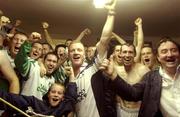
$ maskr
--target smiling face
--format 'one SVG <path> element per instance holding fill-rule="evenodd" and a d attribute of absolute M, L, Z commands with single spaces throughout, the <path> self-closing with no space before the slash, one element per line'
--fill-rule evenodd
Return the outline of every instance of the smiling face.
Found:
<path fill-rule="evenodd" d="M 180 62 L 180 53 L 178 48 L 177 45 L 170 41 L 166 41 L 162 43 L 161 43 L 159 47 L 158 48 L 157 52 L 158 52 L 157 58 L 161 65 L 164 69 L 176 69 Z"/>
<path fill-rule="evenodd" d="M 66 49 L 63 47 L 58 47 L 57 52 L 58 57 L 61 61 L 62 60 L 66 59 Z"/>
<path fill-rule="evenodd" d="M 43 49 L 42 54 L 45 55 L 49 52 L 52 51 L 50 45 L 46 43 L 45 43 L 41 46 L 43 46 Z"/>
<path fill-rule="evenodd" d="M 71 59 L 72 65 L 72 66 L 76 68 L 81 66 L 82 65 L 85 58 L 85 52 L 84 47 L 82 43 L 71 43 L 69 47 L 68 53 L 69 57 L 70 61 Z"/>
<path fill-rule="evenodd" d="M 56 105 L 60 105 L 59 104 L 64 98 L 65 89 L 63 85 L 57 84 L 56 83 L 52 85 L 48 94 L 48 96 L 49 104 L 53 107 L 58 106 Z"/>
<path fill-rule="evenodd" d="M 154 56 L 153 51 L 151 47 L 143 47 L 141 51 L 141 62 L 149 68 L 152 68 L 155 62 L 155 57 L 154 59 L 155 54 Z"/>
<path fill-rule="evenodd" d="M 57 66 L 58 59 L 56 55 L 54 54 L 48 53 L 46 56 L 44 61 L 44 65 L 46 69 L 47 75 L 49 75 L 53 73 Z"/>
<path fill-rule="evenodd" d="M 117 65 L 122 65 L 122 61 L 121 50 L 121 45 L 116 45 L 113 53 L 114 55 L 114 60 L 119 64 Z"/>
<path fill-rule="evenodd" d="M 18 33 L 16 34 L 15 34 L 10 43 L 10 52 L 12 57 L 16 57 L 14 56 L 18 53 L 21 46 L 25 41 L 26 39 L 27 41 L 27 36 L 23 34 Z"/>
<path fill-rule="evenodd" d="M 92 60 L 95 54 L 96 48 L 97 47 L 90 46 L 92 47 L 88 47 L 86 51 L 87 57 L 89 60 Z"/>
<path fill-rule="evenodd" d="M 30 53 L 30 56 L 31 58 L 36 60 L 41 57 L 42 53 L 43 47 L 41 43 L 37 43 L 35 42 L 32 46 Z"/>
<path fill-rule="evenodd" d="M 131 67 L 134 63 L 135 51 L 134 46 L 130 45 L 122 45 L 122 49 L 121 54 L 124 66 L 127 67 Z"/>

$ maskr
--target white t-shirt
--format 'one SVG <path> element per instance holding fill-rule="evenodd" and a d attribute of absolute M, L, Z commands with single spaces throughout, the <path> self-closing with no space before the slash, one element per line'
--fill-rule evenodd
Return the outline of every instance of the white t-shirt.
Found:
<path fill-rule="evenodd" d="M 42 98 L 45 93 L 47 93 L 47 92 L 49 88 L 55 81 L 55 79 L 51 76 L 52 77 L 43 76 L 45 77 L 40 77 L 40 68 L 37 61 L 33 63 L 32 62 L 31 66 L 28 76 L 28 77 L 27 81 L 23 81 L 21 94 L 28 96 L 34 96 L 41 100 L 42 100 Z"/>

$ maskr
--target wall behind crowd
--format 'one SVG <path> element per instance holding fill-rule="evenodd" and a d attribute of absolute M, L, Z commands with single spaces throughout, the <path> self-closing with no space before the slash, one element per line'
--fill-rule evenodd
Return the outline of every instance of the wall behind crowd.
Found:
<path fill-rule="evenodd" d="M 72 35 L 66 34 L 52 34 L 52 37 L 55 37 L 54 40 L 55 43 L 64 43 L 67 38 L 71 38 L 74 39 L 76 38 L 78 34 L 76 35 L 74 35 L 70 34 Z M 95 45 L 99 39 L 99 36 L 101 35 L 93 35 L 87 38 L 82 40 L 83 43 L 88 46 Z M 144 36 L 145 42 L 149 43 L 153 43 L 152 44 L 155 49 L 156 44 L 160 41 L 161 37 L 162 36 L 151 36 L 153 37 L 149 36 L 145 36 L 145 38 Z M 122 36 L 122 38 L 130 42 L 134 39 L 133 38 L 132 36 Z M 164 36 L 168 36 L 172 38 L 174 40 L 180 44 L 180 37 L 174 37 L 167 35 L 162 35 Z M 62 38 L 59 38 L 60 37 Z"/>

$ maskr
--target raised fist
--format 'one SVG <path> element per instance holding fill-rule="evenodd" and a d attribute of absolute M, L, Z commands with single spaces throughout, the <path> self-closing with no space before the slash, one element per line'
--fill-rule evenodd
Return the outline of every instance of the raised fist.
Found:
<path fill-rule="evenodd" d="M 37 32 L 32 32 L 29 38 L 30 41 L 33 42 L 37 41 L 42 39 L 41 34 Z"/>
<path fill-rule="evenodd" d="M 135 21 L 135 23 L 134 21 L 135 25 L 139 25 L 142 24 L 142 20 L 139 16 Z"/>
<path fill-rule="evenodd" d="M 46 22 L 42 22 L 42 25 L 44 29 L 47 29 L 49 26 L 50 25 Z"/>

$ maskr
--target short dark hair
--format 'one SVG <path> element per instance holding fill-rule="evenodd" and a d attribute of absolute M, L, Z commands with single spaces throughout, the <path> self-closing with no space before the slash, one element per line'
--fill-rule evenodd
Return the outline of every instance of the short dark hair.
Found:
<path fill-rule="evenodd" d="M 58 46 L 57 44 L 55 48 L 55 52 L 57 55 L 58 48 L 61 47 L 65 48 L 66 50 L 66 45 L 64 44 L 58 44 Z"/>
<path fill-rule="evenodd" d="M 13 37 L 12 38 L 14 38 L 14 36 L 18 34 L 26 36 L 28 39 L 28 36 L 24 31 L 20 30 L 21 31 L 16 31 Z"/>
<path fill-rule="evenodd" d="M 42 43 L 42 45 L 48 45 L 51 50 L 53 50 L 52 46 L 48 43 L 47 42 L 43 42 L 45 43 Z"/>
<path fill-rule="evenodd" d="M 126 44 L 122 44 L 121 49 L 122 52 L 122 47 L 124 46 L 128 46 L 128 47 L 132 46 L 134 51 L 135 57 L 136 55 L 136 49 L 134 45 L 133 44 L 125 43 Z"/>
<path fill-rule="evenodd" d="M 74 41 L 72 39 L 68 38 L 69 39 L 66 39 L 65 44 L 66 46 L 68 41 Z"/>
<path fill-rule="evenodd" d="M 180 51 L 180 47 L 179 43 L 178 43 L 171 38 L 167 36 L 163 36 L 165 37 L 162 37 L 158 44 L 156 46 L 156 52 L 158 55 L 158 50 L 162 43 L 167 42 L 167 41 L 171 42 L 177 46 L 179 53 Z"/>
<path fill-rule="evenodd" d="M 156 54 L 156 52 L 154 52 L 154 50 L 151 44 L 144 44 L 141 50 L 141 52 L 143 48 L 151 48 L 153 54 Z"/>
<path fill-rule="evenodd" d="M 44 57 L 44 61 L 46 59 L 48 55 L 55 55 L 57 58 L 58 60 L 58 58 L 57 54 L 53 51 L 54 52 L 48 52 Z"/>

